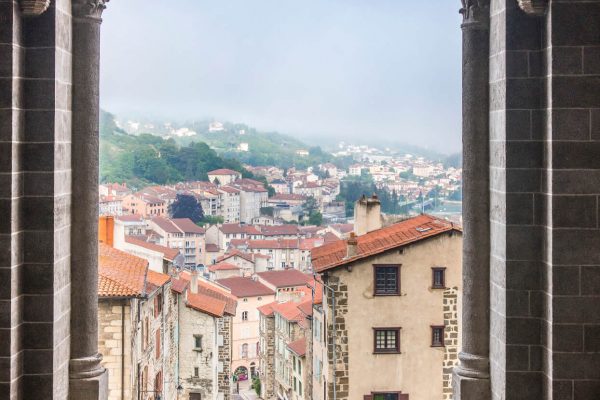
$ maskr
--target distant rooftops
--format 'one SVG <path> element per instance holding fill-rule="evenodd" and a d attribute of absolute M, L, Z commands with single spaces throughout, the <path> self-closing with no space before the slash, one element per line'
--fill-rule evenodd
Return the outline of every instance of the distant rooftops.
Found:
<path fill-rule="evenodd" d="M 207 173 L 207 175 L 236 175 L 241 176 L 241 173 L 237 171 L 229 169 L 217 169 Z"/>
<path fill-rule="evenodd" d="M 251 278 L 237 277 L 232 277 L 230 278 L 220 279 L 215 282 L 230 289 L 232 294 L 239 298 L 260 296 L 265 295 L 275 295 L 274 291 L 263 284 Z"/>
<path fill-rule="evenodd" d="M 288 270 L 269 271 L 256 273 L 261 279 L 277 288 L 300 286 L 304 286 L 308 283 L 313 280 L 312 276 L 301 272 L 295 269 L 286 269 Z"/>

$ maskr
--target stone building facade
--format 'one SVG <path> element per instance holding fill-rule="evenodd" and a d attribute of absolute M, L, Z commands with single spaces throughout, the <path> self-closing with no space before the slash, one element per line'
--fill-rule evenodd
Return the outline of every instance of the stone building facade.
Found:
<path fill-rule="evenodd" d="M 271 304 L 267 304 L 259 308 L 260 318 L 259 332 L 260 336 L 259 369 L 259 376 L 261 383 L 261 397 L 264 399 L 270 399 L 275 397 L 275 373 L 274 369 L 275 355 L 275 320 Z"/>
<path fill-rule="evenodd" d="M 327 398 L 348 399 L 371 398 L 386 394 L 397 399 L 442 399 L 448 390 L 449 372 L 457 361 L 458 329 L 459 320 L 444 310 L 451 289 L 455 300 L 461 284 L 461 230 L 448 222 L 425 214 L 384 228 L 378 229 L 357 237 L 328 244 L 313 251 L 313 264 L 332 294 L 323 296 L 323 307 L 329 316 L 326 320 L 327 349 L 328 377 Z M 454 341 L 446 344 L 446 336 L 453 337 Z"/>

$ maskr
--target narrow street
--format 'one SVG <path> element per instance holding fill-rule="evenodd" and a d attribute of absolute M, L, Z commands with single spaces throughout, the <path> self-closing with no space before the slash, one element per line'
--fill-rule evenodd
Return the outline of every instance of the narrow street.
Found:
<path fill-rule="evenodd" d="M 248 380 L 244 381 L 239 382 L 239 394 L 234 394 L 233 396 L 233 400 L 257 400 L 261 399 L 256 395 L 256 392 L 251 387 L 251 382 Z"/>

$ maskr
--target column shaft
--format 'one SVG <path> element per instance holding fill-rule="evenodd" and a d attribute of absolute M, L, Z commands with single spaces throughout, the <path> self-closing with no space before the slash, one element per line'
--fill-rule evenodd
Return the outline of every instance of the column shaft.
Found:
<path fill-rule="evenodd" d="M 455 370 L 454 383 L 455 399 L 485 400 L 490 398 L 489 362 L 489 307 L 490 299 L 489 280 L 490 276 L 489 167 L 489 2 L 475 0 L 471 1 L 463 0 L 464 7 L 461 11 L 465 19 L 462 26 L 463 36 L 463 83 L 462 87 L 463 121 L 463 257 L 462 351 L 459 356 L 460 364 Z"/>
<path fill-rule="evenodd" d="M 98 271 L 98 239 L 97 230 L 98 208 L 99 128 L 99 96 L 100 16 L 104 6 L 104 0 L 88 1 L 73 1 L 73 50 L 72 133 L 73 198 L 71 239 L 73 243 L 71 261 L 72 302 L 71 323 L 71 356 L 70 371 L 71 385 L 70 389 L 71 399 L 100 399 L 106 397 L 106 370 L 100 365 L 101 357 L 98 353 L 98 300 L 97 293 Z"/>

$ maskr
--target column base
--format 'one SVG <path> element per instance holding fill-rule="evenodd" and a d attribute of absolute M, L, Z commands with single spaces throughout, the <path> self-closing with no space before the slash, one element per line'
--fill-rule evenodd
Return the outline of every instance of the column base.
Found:
<path fill-rule="evenodd" d="M 453 400 L 487 400 L 491 399 L 491 393 L 490 378 L 475 378 L 460 376 L 455 371 L 453 375 Z"/>
<path fill-rule="evenodd" d="M 76 379 L 69 379 L 69 400 L 108 400 L 108 371 L 104 370 L 102 374 L 92 378 Z"/>
<path fill-rule="evenodd" d="M 108 400 L 108 372 L 100 363 L 102 359 L 102 355 L 98 354 L 91 357 L 70 360 L 69 398 L 69 400 Z"/>
<path fill-rule="evenodd" d="M 491 400 L 491 385 L 489 371 L 489 358 L 482 357 L 462 352 L 459 355 L 460 364 L 455 367 L 453 371 L 452 388 L 453 386 L 453 400 Z"/>

